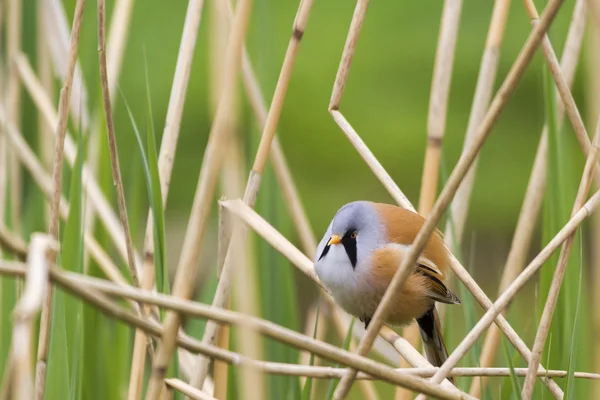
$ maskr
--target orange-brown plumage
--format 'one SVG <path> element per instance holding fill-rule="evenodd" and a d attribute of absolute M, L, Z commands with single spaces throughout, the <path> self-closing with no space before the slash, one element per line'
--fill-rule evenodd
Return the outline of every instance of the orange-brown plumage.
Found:
<path fill-rule="evenodd" d="M 381 216 L 382 221 L 386 224 L 389 242 L 407 245 L 413 244 L 412 243 L 425 222 L 425 219 L 420 215 L 407 209 L 387 204 L 379 203 L 374 203 L 374 206 Z M 422 255 L 426 258 L 432 261 L 440 272 L 442 276 L 446 274 L 449 257 L 447 248 L 443 240 L 441 232 L 437 229 L 429 238 Z"/>

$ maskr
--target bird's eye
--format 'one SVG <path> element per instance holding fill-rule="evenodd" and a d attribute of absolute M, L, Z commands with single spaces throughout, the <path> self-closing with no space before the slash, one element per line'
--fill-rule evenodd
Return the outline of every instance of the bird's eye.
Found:
<path fill-rule="evenodd" d="M 357 237 L 357 232 L 355 231 L 351 234 L 351 238 L 354 239 Z"/>

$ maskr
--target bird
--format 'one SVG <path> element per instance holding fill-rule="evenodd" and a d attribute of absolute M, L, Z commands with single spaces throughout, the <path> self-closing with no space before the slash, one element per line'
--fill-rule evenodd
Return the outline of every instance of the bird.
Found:
<path fill-rule="evenodd" d="M 315 271 L 319 279 L 341 308 L 361 321 L 367 329 L 376 309 L 400 264 L 425 221 L 421 215 L 408 209 L 393 205 L 362 200 L 347 203 L 339 209 L 330 223 L 317 248 L 314 261 Z M 391 326 L 405 326 L 416 320 L 419 328 L 427 358 L 437 368 L 447 359 L 448 353 L 442 337 L 440 322 L 435 303 L 460 304 L 460 299 L 444 285 L 450 254 L 440 231 L 436 230 L 428 240 L 411 273 L 403 285 L 384 322 Z"/>

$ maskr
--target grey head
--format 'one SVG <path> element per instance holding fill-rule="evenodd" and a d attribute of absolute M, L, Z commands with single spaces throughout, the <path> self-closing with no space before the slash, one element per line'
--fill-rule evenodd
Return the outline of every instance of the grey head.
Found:
<path fill-rule="evenodd" d="M 339 265 L 342 258 L 354 270 L 362 265 L 370 255 L 371 251 L 382 245 L 386 236 L 385 227 L 382 223 L 374 203 L 366 201 L 355 201 L 342 206 L 337 212 L 318 246 L 315 258 L 315 266 L 317 270 L 330 267 L 334 264 Z M 340 252 L 337 248 L 343 248 L 344 252 Z M 334 246 L 337 251 L 331 251 Z"/>

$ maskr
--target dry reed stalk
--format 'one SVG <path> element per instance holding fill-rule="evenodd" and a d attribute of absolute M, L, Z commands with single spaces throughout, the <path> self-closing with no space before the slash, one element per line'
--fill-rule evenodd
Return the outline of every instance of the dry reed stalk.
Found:
<path fill-rule="evenodd" d="M 545 34 L 542 43 L 543 54 L 556 85 L 556 87 L 562 101 L 562 105 L 565 109 L 567 115 L 573 127 L 576 136 L 585 156 L 587 157 L 592 147 L 591 142 L 580 114 L 575 102 L 568 83 L 561 71 L 560 65 L 547 34 Z M 539 22 L 539 16 L 532 0 L 524 0 L 525 5 L 530 19 L 533 26 L 536 26 Z M 600 181 L 600 167 L 595 166 L 594 171 L 596 179 Z"/>
<path fill-rule="evenodd" d="M 116 190 L 119 213 L 126 246 L 128 264 L 134 286 L 139 287 L 140 283 L 133 245 L 131 237 L 120 167 L 112 111 L 111 98 L 108 77 L 106 54 L 106 5 L 105 0 L 98 0 L 97 5 L 97 27 L 100 79 L 105 116 L 113 183 Z M 144 338 L 148 349 L 152 354 L 153 350 L 153 345 L 151 337 Z M 144 316 L 146 315 L 144 305 L 140 304 L 139 310 Z M 139 387 L 140 380 L 133 380 L 135 387 Z"/>
<path fill-rule="evenodd" d="M 6 15 L 6 37 L 7 43 L 6 47 L 7 59 L 11 60 L 14 56 L 20 52 L 22 39 L 22 0 L 7 0 L 6 5 L 7 10 Z M 9 216 L 12 226 L 19 232 L 21 223 L 22 183 L 21 170 L 18 161 L 14 153 L 7 153 L 8 180 L 8 184 L 10 188 L 10 197 L 11 215 Z M 9 61 L 7 66 L 6 91 L 3 99 L 7 112 L 7 118 L 19 128 L 21 125 L 21 93 L 20 80 L 13 64 Z"/>
<path fill-rule="evenodd" d="M 225 2 L 215 1 L 210 9 L 210 57 L 209 83 L 210 99 L 210 112 L 212 116 L 216 114 L 223 85 L 223 67 L 229 31 L 231 25 L 224 14 Z M 221 183 L 225 196 L 232 197 L 238 197 L 242 195 L 243 175 L 244 177 L 242 156 L 238 138 L 236 134 L 239 116 L 239 107 L 236 96 L 231 108 L 232 131 L 224 133 L 229 138 L 227 146 L 230 150 L 226 156 L 227 158 L 222 167 Z M 220 398 L 227 398 L 228 374 L 229 368 L 226 362 L 215 360 L 213 370 L 214 387 L 213 396 Z M 217 278 L 221 273 L 222 264 L 228 243 L 230 229 L 219 230 Z M 229 349 L 230 343 L 230 328 L 226 326 L 219 330 L 216 346 L 220 348 Z M 244 368 L 240 373 L 240 382 L 242 389 L 237 394 L 252 393 L 252 389 L 246 386 L 253 379 L 248 376 L 254 372 Z M 239 332 L 235 340 L 242 348 L 240 349 L 242 353 L 249 349 L 252 353 L 252 347 L 247 345 L 253 340 L 243 333 Z M 244 308 L 246 299 L 241 300 L 234 296 L 233 302 L 237 301 L 235 308 L 239 310 Z M 246 253 L 242 258 L 239 254 L 235 264 L 244 263 L 248 260 Z M 244 286 L 240 287 L 245 293 L 240 297 L 245 297 L 250 291 L 255 295 L 254 286 L 248 292 Z M 224 308 L 230 308 L 233 295 L 225 303 Z M 224 217 L 224 213 L 219 212 L 219 218 Z M 258 383 L 261 378 L 253 377 Z M 223 226 L 219 225 L 219 229 L 231 226 Z M 247 284 L 251 285 L 254 281 L 248 281 Z M 247 246 L 242 252 L 247 253 Z"/>
<path fill-rule="evenodd" d="M 274 136 L 271 148 L 271 160 L 279 184 L 282 190 L 293 224 L 296 229 L 304 253 L 310 257 L 314 255 L 317 246 L 317 242 L 296 188 L 284 154 L 277 136 Z M 267 115 L 267 110 L 261 90 L 253 70 L 252 63 L 246 50 L 244 49 L 242 64 L 242 74 L 247 96 L 260 129 L 263 131 Z M 361 382 L 361 389 L 366 399 L 376 399 L 376 391 L 370 382 Z M 335 321 L 341 321 L 340 316 L 341 311 L 330 296 L 324 296 L 325 300 L 334 313 Z M 340 337 L 344 339 L 347 327 L 336 322 L 335 326 Z M 231 14 L 231 6 L 229 2 L 228 13 Z M 218 266 L 223 265 L 220 260 Z M 218 259 L 223 260 L 224 256 Z"/>
<path fill-rule="evenodd" d="M 499 287 L 498 294 L 502 293 L 515 278 L 525 265 L 527 254 L 535 227 L 535 221 L 539 213 L 546 185 L 546 175 L 547 127 L 544 127 L 542 133 L 521 211 L 517 224 Z M 569 86 L 572 86 L 579 58 L 586 21 L 587 9 L 586 0 L 577 0 L 561 58 L 561 70 Z M 496 326 L 492 324 L 485 339 L 482 349 L 479 365 L 483 367 L 491 366 L 500 344 L 500 332 Z M 470 393 L 477 397 L 481 391 L 480 384 L 486 385 L 487 377 L 480 380 L 473 380 Z M 559 100 L 559 106 L 557 112 L 557 120 L 558 126 L 562 126 L 564 115 L 564 108 Z"/>
<path fill-rule="evenodd" d="M 7 229 L 4 225 L 0 224 L 0 248 L 13 254 L 18 258 L 23 260 L 26 258 L 27 250 L 27 246 L 21 237 L 13 233 Z"/>
<path fill-rule="evenodd" d="M 63 152 L 68 120 L 68 110 L 74 73 L 77 57 L 79 40 L 85 0 L 77 0 L 75 9 L 71 34 L 71 45 L 69 52 L 66 74 L 60 94 L 58 120 L 56 124 L 56 132 L 55 151 L 53 165 L 53 194 L 51 204 L 50 224 L 49 231 L 51 236 L 58 241 L 60 210 L 60 204 L 62 185 Z M 46 368 L 51 322 L 52 287 L 50 285 L 45 297 L 40 325 L 36 371 L 35 392 L 35 399 L 42 399 L 44 395 L 46 374 Z M 48 259 L 51 265 L 55 265 L 56 254 L 51 254 Z"/>
<path fill-rule="evenodd" d="M 317 242 L 296 188 L 282 148 L 276 135 L 271 146 L 271 160 L 279 185 L 280 186 L 294 226 L 297 231 L 303 250 L 309 257 L 313 256 L 317 246 Z M 247 97 L 261 131 L 264 129 L 267 116 L 267 108 L 247 51 L 244 49 L 242 64 L 242 75 Z"/>
<path fill-rule="evenodd" d="M 20 134 L 13 125 L 9 123 L 4 119 L 3 110 L 0 109 L 0 122 L 5 128 L 5 135 L 16 155 L 20 158 L 21 162 L 30 173 L 34 180 L 48 200 L 51 202 L 54 194 L 52 177 L 46 172 L 34 153 Z M 91 233 L 86 231 L 84 234 L 84 244 L 101 269 L 106 275 L 110 279 L 115 282 L 123 284 L 127 282 L 123 277 L 119 269 L 101 247 Z M 60 217 L 66 219 L 68 215 L 69 204 L 63 196 L 61 196 L 59 209 Z"/>
<path fill-rule="evenodd" d="M 42 16 L 45 20 L 43 25 L 45 35 L 48 39 L 53 66 L 56 75 L 60 80 L 65 80 L 66 75 L 69 71 L 67 63 L 69 59 L 68 55 L 70 47 L 70 31 L 66 14 L 63 6 L 63 2 L 59 0 L 47 0 L 42 2 L 43 11 Z M 84 86 L 84 81 L 82 71 L 78 62 L 76 62 L 72 87 L 72 95 L 70 101 L 70 111 L 74 121 L 80 122 L 82 131 L 87 131 L 90 119 L 86 108 L 82 108 L 80 104 L 87 104 L 88 96 Z M 54 127 L 57 124 L 51 123 Z"/>
<path fill-rule="evenodd" d="M 54 268 L 49 271 L 52 279 L 63 288 L 86 301 L 95 305 L 105 313 L 127 323 L 140 328 L 157 337 L 162 336 L 163 331 L 159 325 L 139 317 L 121 308 L 91 288 L 99 289 L 114 285 L 102 280 L 78 274 L 70 274 Z M 304 348 L 308 346 L 323 357 L 347 365 L 351 365 L 373 376 L 378 377 L 392 383 L 415 385 L 422 388 L 422 379 L 402 376 L 405 374 L 373 361 L 356 355 L 325 343 L 320 343 L 291 330 L 282 329 L 289 334 L 291 345 Z M 214 347 L 204 345 L 198 341 L 187 337 L 179 336 L 177 340 L 179 345 L 191 351 L 204 353 L 214 358 L 222 359 L 239 366 L 246 367 L 254 367 L 258 362 L 232 352 Z M 454 399 L 461 398 L 451 394 L 435 385 L 424 386 L 425 392 L 444 399 Z M 0 259 L 0 269 L 4 272 L 10 271 L 19 275 L 24 275 L 25 269 L 21 266 L 17 267 L 15 262 L 5 262 Z M 156 295 L 150 292 L 144 292 L 148 293 L 143 297 L 152 302 Z M 235 314 L 231 311 L 215 309 L 209 306 L 204 306 L 211 310 L 217 310 L 217 314 L 221 312 Z M 95 281 L 96 285 L 81 286 L 82 280 L 86 280 L 90 283 Z M 238 314 L 241 319 L 245 320 L 250 317 Z M 129 286 L 129 290 L 144 291 Z M 159 295 L 167 299 L 175 299 L 170 296 Z M 266 324 L 272 324 L 266 321 L 262 321 Z M 73 279 L 74 275 L 80 278 Z"/>
<path fill-rule="evenodd" d="M 524 285 L 541 267 L 549 258 L 552 254 L 579 226 L 594 210 L 600 202 L 600 191 L 597 191 L 573 216 L 535 258 L 529 264 L 499 297 L 458 346 L 431 380 L 433 383 L 446 376 L 447 372 L 465 355 L 468 350 L 478 339 L 492 322 L 495 317 L 507 306 L 517 293 Z"/>
<path fill-rule="evenodd" d="M 178 379 L 172 378 L 168 379 L 165 379 L 165 384 L 170 387 L 177 390 L 191 399 L 196 400 L 214 400 L 223 398 L 225 397 L 213 397 L 208 395 L 202 391 Z"/>
<path fill-rule="evenodd" d="M 279 118 L 299 48 L 300 42 L 306 26 L 314 0 L 301 0 L 293 25 L 292 36 L 289 42 L 264 127 L 254 161 L 247 183 L 243 198 L 245 203 L 253 207 L 260 187 L 261 177 L 269 154 Z M 228 255 L 233 251 L 230 244 L 226 255 L 218 286 L 213 301 L 213 305 L 222 306 L 230 289 L 233 272 L 232 258 Z M 207 374 L 210 361 L 208 358 L 200 356 L 198 362 L 198 371 L 191 383 L 196 387 L 201 387 Z M 203 336 L 203 342 L 213 344 L 219 326 L 208 321 Z M 245 229 L 234 227 L 231 244 L 245 236 Z M 240 43 L 240 57 L 242 52 L 242 43 Z"/>
<path fill-rule="evenodd" d="M 241 63 L 241 49 L 249 21 L 250 12 L 252 8 L 252 0 L 241 0 L 237 6 L 226 55 L 224 78 L 224 85 L 218 110 L 210 133 L 203 160 L 187 232 L 186 233 L 173 287 L 174 297 L 189 298 L 196 266 L 199 260 L 199 251 L 203 238 L 212 200 L 216 178 L 222 159 L 227 129 L 230 122 L 228 114 L 232 107 L 239 68 Z M 181 323 L 180 317 L 177 313 L 169 312 L 165 320 L 165 334 L 153 362 L 153 371 L 146 397 L 149 400 L 157 399 L 170 358 L 174 350 L 176 335 Z M 195 387 L 203 387 L 202 382 Z"/>
<path fill-rule="evenodd" d="M 500 50 L 504 35 L 511 0 L 495 0 L 485 46 L 482 58 L 468 123 L 463 146 L 465 150 L 474 139 L 477 129 L 484 117 L 491 100 L 500 57 Z M 471 168 L 460 185 L 450 207 L 454 227 L 451 227 L 450 222 L 446 223 L 445 234 L 446 242 L 450 244 L 455 243 L 460 246 L 467 217 L 468 209 L 478 161 L 478 157 L 476 157 Z"/>
<path fill-rule="evenodd" d="M 106 18 L 106 5 L 105 0 L 98 0 L 97 4 L 98 40 L 98 47 L 100 78 L 106 123 L 113 183 L 116 189 L 119 214 L 125 238 L 125 244 L 127 251 L 128 264 L 134 285 L 139 287 L 139 278 L 137 272 L 132 240 L 131 238 L 128 219 L 123 186 L 118 155 L 110 95 L 108 84 L 108 78 L 106 60 L 106 34 L 105 30 Z"/>
<path fill-rule="evenodd" d="M 13 382 L 13 399 L 26 400 L 34 398 L 34 384 L 32 359 L 34 330 L 34 325 L 37 315 L 41 309 L 45 294 L 50 286 L 48 276 L 49 262 L 48 251 L 58 252 L 58 244 L 53 238 L 44 234 L 34 233 L 31 237 L 31 241 L 27 257 L 27 275 L 24 290 L 14 310 L 13 317 L 13 331 L 11 347 Z"/>
<path fill-rule="evenodd" d="M 565 241 L 562 245 L 560 254 L 545 304 L 532 350 L 532 356 L 529 362 L 528 371 L 523 387 L 522 396 L 523 400 L 529 400 L 532 395 L 535 382 L 535 377 L 540 361 L 550 327 L 554 310 L 556 306 L 560 290 L 572 248 L 575 237 L 575 231 Z M 600 150 L 600 119 L 597 124 L 597 129 L 594 138 L 592 147 L 587 158 L 571 216 L 574 216 L 586 200 L 591 183 L 592 175 L 598 159 L 598 153 Z"/>
<path fill-rule="evenodd" d="M 441 20 L 432 81 L 428 113 L 427 128 L 427 143 L 419 202 L 419 213 L 426 218 L 434 204 L 437 190 L 442 143 L 445 132 L 446 118 L 456 43 L 462 7 L 462 0 L 449 0 L 444 2 Z"/>
<path fill-rule="evenodd" d="M 158 159 L 159 176 L 163 206 L 166 206 L 173 164 L 180 130 L 180 126 L 187 90 L 193 57 L 204 1 L 200 0 L 190 0 L 188 4 L 171 91 Z M 141 394 L 141 385 L 146 357 L 145 349 L 145 335 L 140 331 L 136 331 L 136 337 L 134 343 L 135 352 L 132 372 L 130 381 L 129 400 L 137 399 Z M 147 218 L 143 251 L 143 275 L 142 287 L 150 291 L 154 286 L 154 279 L 155 275 L 154 264 L 153 218 L 150 211 Z M 132 382 L 139 382 L 136 394 Z"/>
<path fill-rule="evenodd" d="M 45 34 L 46 29 L 44 25 L 45 21 L 44 13 L 46 7 L 45 2 L 41 1 L 37 3 L 37 22 L 36 55 L 38 71 L 41 84 L 50 98 L 53 98 L 55 92 L 54 87 L 54 80 L 51 65 L 51 57 L 48 40 Z M 38 118 L 38 141 L 39 145 L 40 159 L 45 168 L 50 168 L 52 163 L 52 142 L 51 142 L 53 126 L 49 124 L 40 111 Z M 49 224 L 50 208 L 49 204 L 45 204 L 44 209 L 45 222 Z"/>
<path fill-rule="evenodd" d="M 83 300 L 93 304 L 108 315 L 144 330 L 153 336 L 164 337 L 164 329 L 158 324 L 140 317 L 124 309 L 106 298 L 104 294 L 100 294 L 98 290 L 128 295 L 138 301 L 142 300 L 157 304 L 163 303 L 189 315 L 195 314 L 199 309 L 205 309 L 200 313 L 223 323 L 235 323 L 247 329 L 253 329 L 298 348 L 307 349 L 322 357 L 363 371 L 373 376 L 394 384 L 406 386 L 420 392 L 443 399 L 464 399 L 468 395 L 450 391 L 437 385 L 431 385 L 422 379 L 395 370 L 385 365 L 325 343 L 320 342 L 297 332 L 258 318 L 173 297 L 141 290 L 131 286 L 123 288 L 103 280 L 78 274 L 68 273 L 51 267 L 50 272 L 51 278 L 54 282 Z M 213 358 L 221 359 L 242 367 L 251 367 L 256 365 L 256 361 L 230 351 L 207 345 L 188 337 L 178 335 L 175 342 L 191 351 L 201 353 Z M 6 264 L 0 260 L 0 265 Z"/>
<path fill-rule="evenodd" d="M 314 263 L 308 258 L 281 235 L 278 231 L 262 218 L 252 209 L 240 200 L 238 200 L 221 201 L 220 204 L 249 226 L 272 246 L 277 250 L 325 291 L 323 298 L 327 301 L 328 305 L 335 310 L 335 314 L 334 321 L 340 321 L 339 309 L 318 278 L 314 270 Z M 398 352 L 402 356 L 413 366 L 431 366 L 426 359 L 411 346 L 407 341 L 403 339 L 395 332 L 389 328 L 384 326 L 380 332 L 381 337 L 392 345 Z M 339 332 L 346 333 L 346 330 L 340 322 L 336 322 Z M 444 381 L 443 385 L 453 389 L 456 388 L 449 382 Z"/>
<path fill-rule="evenodd" d="M 588 37 L 585 62 L 586 83 L 590 89 L 585 91 L 586 97 L 587 113 L 590 125 L 596 117 L 600 108 L 600 75 L 597 68 L 600 63 L 600 8 L 596 2 L 589 2 L 591 6 L 599 9 L 594 11 L 595 23 L 589 23 Z M 592 256 L 591 260 L 592 272 L 591 278 L 592 280 L 591 287 L 600 287 L 600 246 L 592 246 Z M 593 217 L 591 236 L 592 243 L 597 243 L 600 238 L 600 213 L 596 213 Z M 600 370 L 600 341 L 594 341 L 593 346 L 593 362 L 594 370 Z M 600 313 L 594 312 L 592 319 L 595 334 L 599 331 L 600 323 Z M 593 290 L 591 295 L 592 297 L 592 304 L 600 304 L 600 291 Z M 596 392 L 600 391 L 600 382 L 593 382 L 591 391 Z"/>
<path fill-rule="evenodd" d="M 462 7 L 462 0 L 444 1 L 437 47 L 431 89 L 427 125 L 427 142 L 418 208 L 419 214 L 426 218 L 434 204 L 437 191 L 442 143 L 445 132 L 446 118 L 456 44 Z M 420 344 L 420 332 L 417 324 L 412 324 L 404 328 L 403 336 L 416 349 Z M 412 393 L 397 387 L 395 398 L 399 400 L 412 398 Z M 405 368 L 411 365 L 402 357 L 399 366 Z"/>
<path fill-rule="evenodd" d="M 358 349 L 359 354 L 366 354 L 370 348 L 387 314 L 389 306 L 396 296 L 398 290 L 411 272 L 411 267 L 423 249 L 426 242 L 435 229 L 438 222 L 471 164 L 490 132 L 493 125 L 505 106 L 508 100 L 514 91 L 518 82 L 558 10 L 562 0 L 554 0 L 548 4 L 539 25 L 532 32 L 493 101 L 485 117 L 471 146 L 464 151 L 424 225 L 415 239 L 410 251 L 403 260 L 379 305 L 363 338 Z M 339 399 L 345 397 L 357 372 L 350 369 L 346 377 L 341 380 L 333 397 Z"/>
<path fill-rule="evenodd" d="M 128 256 L 127 249 L 124 238 L 124 232 L 119 219 L 100 188 L 95 177 L 85 162 L 82 169 L 82 179 L 85 183 L 84 188 L 88 199 L 92 203 L 109 235 L 120 255 L 124 261 L 128 263 Z M 19 55 L 15 60 L 19 72 L 25 88 L 29 91 L 31 98 L 50 124 L 56 125 L 58 119 L 48 95 L 44 90 L 24 55 Z M 74 165 L 76 154 L 76 145 L 69 135 L 65 133 L 64 144 L 64 155 L 70 165 Z M 140 257 L 136 253 L 135 257 L 136 261 L 135 265 L 138 266 Z"/>

